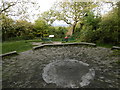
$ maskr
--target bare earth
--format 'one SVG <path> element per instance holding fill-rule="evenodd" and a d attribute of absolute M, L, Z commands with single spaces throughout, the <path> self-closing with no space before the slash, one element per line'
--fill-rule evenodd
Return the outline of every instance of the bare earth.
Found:
<path fill-rule="evenodd" d="M 50 63 L 54 61 L 69 59 L 73 59 L 76 60 L 81 61 L 90 65 L 95 71 L 95 75 L 94 80 L 88 85 L 83 87 L 92 88 L 120 88 L 120 65 L 116 64 L 117 60 L 120 60 L 120 56 L 116 55 L 112 55 L 115 53 L 109 48 L 95 47 L 79 46 L 73 45 L 75 46 L 56 46 L 44 47 L 40 49 L 34 51 L 30 50 L 25 52 L 20 53 L 19 55 L 5 58 L 3 58 L 2 63 L 3 67 L 1 68 L 3 69 L 2 74 L 2 87 L 5 88 L 62 88 L 62 86 L 57 86 L 56 84 L 52 83 L 47 83 L 43 80 L 42 76 L 44 67 Z"/>

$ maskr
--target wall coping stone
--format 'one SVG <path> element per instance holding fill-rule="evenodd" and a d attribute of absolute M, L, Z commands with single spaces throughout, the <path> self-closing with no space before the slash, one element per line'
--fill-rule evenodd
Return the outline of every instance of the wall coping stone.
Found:
<path fill-rule="evenodd" d="M 72 45 L 86 45 L 96 47 L 96 44 L 92 43 L 81 42 L 79 43 L 67 43 L 55 44 L 45 44 L 33 47 L 33 51 L 34 50 L 41 48 L 45 46 L 59 46 Z"/>
<path fill-rule="evenodd" d="M 4 53 L 6 54 L 1 54 L 0 57 L 8 56 L 11 55 L 15 55 L 16 54 L 17 55 L 18 54 L 17 51 L 11 51 L 13 52 Z"/>

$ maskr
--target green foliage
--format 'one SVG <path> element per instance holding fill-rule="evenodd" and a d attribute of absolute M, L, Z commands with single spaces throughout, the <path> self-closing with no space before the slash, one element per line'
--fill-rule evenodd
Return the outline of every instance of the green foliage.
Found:
<path fill-rule="evenodd" d="M 97 43 L 101 43 L 114 44 L 112 45 L 119 44 L 120 42 L 120 38 L 119 40 L 120 36 L 120 28 L 118 24 L 118 23 L 120 19 L 120 17 L 118 17 L 118 9 L 116 6 L 114 9 L 109 12 L 101 18 L 102 17 L 98 17 L 94 16 L 95 15 L 91 12 L 88 12 L 86 16 L 82 19 L 83 21 L 82 20 L 83 25 L 81 29 L 82 30 L 77 29 L 80 31 L 80 37 L 81 41 L 92 42 Z"/>
<path fill-rule="evenodd" d="M 41 19 L 39 19 L 35 21 L 34 30 L 35 28 L 35 35 L 42 38 L 43 37 L 47 37 L 48 35 L 48 26 L 45 20 Z"/>
<path fill-rule="evenodd" d="M 97 6 L 95 3 L 91 2 L 76 2 L 75 0 L 71 1 L 67 0 L 66 2 L 60 2 L 62 1 L 55 3 L 55 5 L 50 9 L 52 10 L 54 14 L 52 14 L 54 18 L 52 19 L 61 20 L 62 20 L 71 26 L 72 28 L 73 34 L 75 29 L 75 28 L 78 22 L 81 21 L 81 17 L 83 17 L 86 12 L 91 10 Z"/>
<path fill-rule="evenodd" d="M 47 24 L 52 25 L 52 24 L 56 19 L 54 16 L 56 15 L 55 11 L 54 11 L 50 9 L 51 10 L 46 11 L 41 14 L 41 18 L 45 20 L 47 23 Z"/>
<path fill-rule="evenodd" d="M 90 26 L 91 25 L 93 30 L 96 30 L 99 26 L 99 22 L 101 21 L 101 17 L 95 16 L 93 12 L 90 11 L 89 10 L 83 18 L 83 22 L 81 22 L 85 24 L 83 25 L 89 25 Z"/>
<path fill-rule="evenodd" d="M 118 10 L 119 9 L 115 8 L 113 10 L 109 12 L 106 16 L 103 17 L 101 23 L 100 21 L 100 26 L 97 30 L 97 35 L 99 36 L 96 36 L 100 39 L 98 41 L 102 43 L 108 43 L 119 44 L 120 42 L 119 37 L 120 39 L 120 31 L 119 33 L 120 29 L 120 26 L 118 25 L 118 21 L 120 17 L 118 17 L 118 12 L 117 14 Z"/>
<path fill-rule="evenodd" d="M 26 21 L 20 20 L 16 21 L 16 22 L 10 18 L 6 16 L 3 14 L 1 15 L 2 19 L 2 40 L 4 41 L 9 40 L 13 40 L 11 39 L 15 40 L 13 39 L 20 40 L 33 39 L 34 37 L 33 29 L 33 25 L 30 23 Z"/>
<path fill-rule="evenodd" d="M 48 30 L 49 35 L 55 35 L 56 31 L 55 27 L 51 26 L 50 27 L 49 25 Z"/>
<path fill-rule="evenodd" d="M 67 30 L 65 27 L 55 27 L 55 37 L 58 38 L 64 38 L 65 36 L 65 32 L 66 34 Z"/>
<path fill-rule="evenodd" d="M 112 48 L 113 44 L 101 43 L 96 43 L 97 46 L 102 47 L 108 48 Z"/>
<path fill-rule="evenodd" d="M 80 33 L 80 37 L 81 41 L 90 42 L 94 42 L 95 36 L 95 30 L 92 30 L 93 26 L 92 28 L 92 24 L 91 26 L 86 25 L 88 26 L 83 26 L 83 28 Z"/>
<path fill-rule="evenodd" d="M 30 23 L 26 21 L 20 20 L 18 21 L 17 21 L 15 25 L 17 25 L 15 27 L 16 31 L 15 34 L 16 32 L 16 37 L 23 38 L 23 41 L 25 38 L 25 40 L 29 39 L 33 39 L 34 37 L 33 29 L 33 25 Z"/>
<path fill-rule="evenodd" d="M 74 36 L 78 36 L 75 38 L 79 38 L 82 40 L 80 41 L 91 42 L 95 42 L 97 39 L 97 37 L 96 33 L 97 29 L 99 26 L 99 22 L 101 21 L 100 17 L 95 16 L 93 13 L 94 12 L 89 12 L 91 11 L 87 12 L 85 16 L 83 17 L 81 23 L 80 21 L 79 25 L 76 26 L 75 32 Z"/>
<path fill-rule="evenodd" d="M 2 37 L 3 41 L 13 36 L 15 36 L 15 34 L 14 21 L 10 18 L 9 18 L 3 14 L 0 15 L 0 16 L 2 23 Z"/>
<path fill-rule="evenodd" d="M 38 39 L 28 40 L 26 41 L 29 42 L 42 42 L 42 41 L 39 37 Z"/>
<path fill-rule="evenodd" d="M 3 41 L 12 40 L 25 40 L 32 39 L 37 37 L 42 38 L 47 37 L 50 35 L 55 35 L 55 38 L 64 38 L 68 28 L 62 27 L 54 27 L 50 25 L 56 20 L 56 19 L 65 21 L 66 23 L 71 25 L 70 28 L 72 25 L 71 31 L 72 29 L 74 33 L 72 37 L 77 39 L 80 38 L 80 41 L 92 42 L 97 43 L 102 43 L 117 44 L 117 45 L 120 44 L 120 24 L 119 26 L 120 19 L 119 15 L 120 9 L 120 2 L 118 2 L 114 8 L 105 15 L 102 17 L 95 16 L 93 12 L 92 11 L 93 8 L 96 7 L 95 3 L 89 2 L 90 3 L 84 2 L 77 2 L 73 1 L 69 2 L 62 2 L 56 3 L 56 7 L 55 5 L 52 9 L 41 14 L 40 18 L 37 19 L 34 24 L 31 23 L 24 20 L 21 20 L 15 21 L 4 14 L 2 14 L 1 13 L 0 18 L 2 22 L 2 37 Z"/>
<path fill-rule="evenodd" d="M 0 41 L 0 54 L 2 54 L 2 43 Z"/>

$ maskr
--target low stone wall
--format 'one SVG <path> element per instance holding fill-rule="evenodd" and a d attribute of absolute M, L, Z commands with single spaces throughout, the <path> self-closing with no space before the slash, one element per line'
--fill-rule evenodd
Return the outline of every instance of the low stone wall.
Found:
<path fill-rule="evenodd" d="M 112 50 L 115 49 L 120 50 L 120 47 L 116 46 L 114 46 L 111 48 Z"/>
<path fill-rule="evenodd" d="M 44 47 L 44 45 L 41 45 L 33 47 L 33 51 L 34 50 Z"/>
<path fill-rule="evenodd" d="M 16 55 L 19 54 L 15 51 L 13 51 L 8 53 L 2 54 L 0 56 L 1 57 L 12 55 Z"/>
<path fill-rule="evenodd" d="M 45 44 L 34 47 L 33 46 L 33 50 L 35 50 L 41 48 L 45 46 L 60 46 L 73 45 L 84 45 L 96 47 L 96 44 L 92 43 L 80 42 L 82 43 L 67 43 L 55 44 Z"/>

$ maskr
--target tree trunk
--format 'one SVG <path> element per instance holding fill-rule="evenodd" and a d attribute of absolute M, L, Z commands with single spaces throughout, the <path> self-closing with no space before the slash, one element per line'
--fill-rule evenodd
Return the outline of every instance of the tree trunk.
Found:
<path fill-rule="evenodd" d="M 74 22 L 72 26 L 72 34 L 76 33 L 75 32 L 75 29 L 77 22 Z"/>

